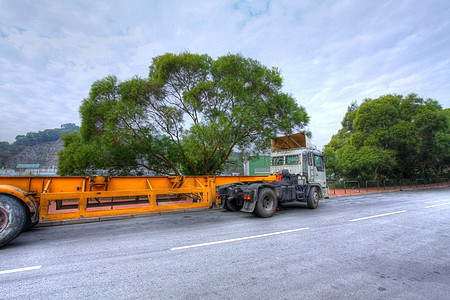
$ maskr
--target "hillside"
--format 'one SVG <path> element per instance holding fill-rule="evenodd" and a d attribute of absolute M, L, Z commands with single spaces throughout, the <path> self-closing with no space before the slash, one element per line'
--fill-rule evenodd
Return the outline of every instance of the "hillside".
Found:
<path fill-rule="evenodd" d="M 10 169 L 15 168 L 20 164 L 40 164 L 43 169 L 52 169 L 57 168 L 58 162 L 58 158 L 57 153 L 61 150 L 63 150 L 63 143 L 61 139 L 57 139 L 59 140 L 36 144 L 36 145 L 26 147 L 26 148 L 17 154 L 7 159 L 6 164 Z"/>
<path fill-rule="evenodd" d="M 62 124 L 60 128 L 48 129 L 36 132 L 29 132 L 25 135 L 18 135 L 13 143 L 9 143 L 4 141 L 0 141 L 0 169 L 12 169 L 16 168 L 18 164 L 40 164 L 41 168 L 50 169 L 55 169 L 58 164 L 57 152 L 63 149 L 63 143 L 60 138 L 80 129 L 73 123 L 68 123 L 66 124 Z"/>

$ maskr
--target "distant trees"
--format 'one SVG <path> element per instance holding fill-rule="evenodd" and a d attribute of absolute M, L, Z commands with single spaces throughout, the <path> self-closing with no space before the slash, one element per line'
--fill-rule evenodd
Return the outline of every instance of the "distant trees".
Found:
<path fill-rule="evenodd" d="M 4 167 L 6 163 L 7 159 L 17 154 L 21 151 L 28 147 L 38 144 L 51 141 L 55 141 L 59 139 L 63 136 L 78 130 L 80 128 L 73 123 L 68 123 L 66 124 L 62 124 L 60 128 L 51 129 L 47 129 L 43 131 L 35 132 L 29 132 L 25 135 L 16 135 L 15 142 L 11 144 L 7 142 L 0 142 L 0 167 Z"/>
<path fill-rule="evenodd" d="M 68 123 L 66 124 L 62 124 L 60 128 L 51 129 L 47 129 L 43 131 L 35 132 L 29 132 L 25 135 L 20 135 L 16 136 L 15 141 L 13 145 L 17 147 L 24 146 L 30 146 L 50 141 L 54 141 L 57 140 L 63 136 L 73 132 L 80 128 L 73 123 Z"/>
<path fill-rule="evenodd" d="M 14 151 L 13 152 L 13 147 L 7 142 L 0 142 L 0 167 L 4 167 L 6 164 L 7 159 L 13 155 Z"/>
<path fill-rule="evenodd" d="M 408 178 L 434 176 L 439 176 L 448 171 L 450 164 L 450 109 L 444 109 L 436 100 L 419 98 L 416 94 L 411 94 L 405 97 L 401 95 L 388 95 L 375 99 L 365 99 L 359 107 L 355 101 L 350 105 L 342 123 L 342 127 L 325 147 L 324 151 L 328 158 L 327 166 L 329 174 L 345 178 L 377 179 L 390 178 Z"/>
<path fill-rule="evenodd" d="M 213 60 L 210 56 L 187 53 L 174 54 L 169 53 L 153 59 L 148 78 L 133 78 L 120 83 L 115 76 L 109 76 L 93 83 L 89 97 L 83 101 L 80 110 L 82 122 L 80 131 L 64 138 L 65 148 L 59 155 L 59 175 L 85 175 L 100 169 L 110 174 L 136 174 L 135 170 L 147 170 L 157 174 L 209 175 L 220 172 L 234 150 L 246 155 L 270 146 L 270 138 L 280 133 L 287 134 L 303 129 L 309 119 L 303 107 L 299 106 L 293 97 L 281 91 L 282 79 L 277 68 L 268 68 L 255 60 L 231 54 Z"/>

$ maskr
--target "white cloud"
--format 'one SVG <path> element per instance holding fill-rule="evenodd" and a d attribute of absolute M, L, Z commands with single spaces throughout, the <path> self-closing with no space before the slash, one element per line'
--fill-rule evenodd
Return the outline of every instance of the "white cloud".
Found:
<path fill-rule="evenodd" d="M 388 93 L 406 94 L 414 92 L 425 98 L 432 97 L 449 108 L 450 74 L 450 20 L 450 4 L 446 1 L 337 1 L 245 1 L 134 1 L 37 1 L 0 1 L 0 86 L 0 140 L 12 141 L 16 135 L 55 127 L 68 122 L 79 123 L 78 108 L 94 81 L 110 74 L 116 74 L 121 81 L 136 75 L 146 76 L 153 57 L 169 52 L 189 51 L 208 54 L 214 58 L 229 53 L 238 53 L 260 60 L 264 65 L 279 67 L 284 79 L 284 91 L 292 94 L 311 116 L 310 129 L 313 133 L 313 142 L 322 148 L 337 131 L 349 104 L 355 100 L 361 101 L 365 98 L 375 98 Z"/>

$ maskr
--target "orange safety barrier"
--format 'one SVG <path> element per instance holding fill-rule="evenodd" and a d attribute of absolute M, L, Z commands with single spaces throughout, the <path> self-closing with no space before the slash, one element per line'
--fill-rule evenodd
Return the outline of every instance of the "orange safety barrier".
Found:
<path fill-rule="evenodd" d="M 0 192 L 11 194 L 24 201 L 29 206 L 31 211 L 38 206 L 41 221 L 74 219 L 131 214 L 211 207 L 215 200 L 215 188 L 220 185 L 242 181 L 274 181 L 276 176 L 218 176 L 214 177 L 200 176 L 134 177 L 100 177 L 0 177 Z"/>

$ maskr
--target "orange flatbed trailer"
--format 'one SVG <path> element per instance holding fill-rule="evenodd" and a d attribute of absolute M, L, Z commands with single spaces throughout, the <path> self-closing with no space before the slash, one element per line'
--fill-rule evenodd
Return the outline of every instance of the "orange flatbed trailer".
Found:
<path fill-rule="evenodd" d="M 24 230 L 34 226 L 40 222 L 60 220 L 76 219 L 123 215 L 210 207 L 216 202 L 216 187 L 221 185 L 238 182 L 270 182 L 276 180 L 276 175 L 262 176 L 171 176 L 149 177 L 106 177 L 100 176 L 78 177 L 0 177 L 0 247 L 15 238 Z"/>

